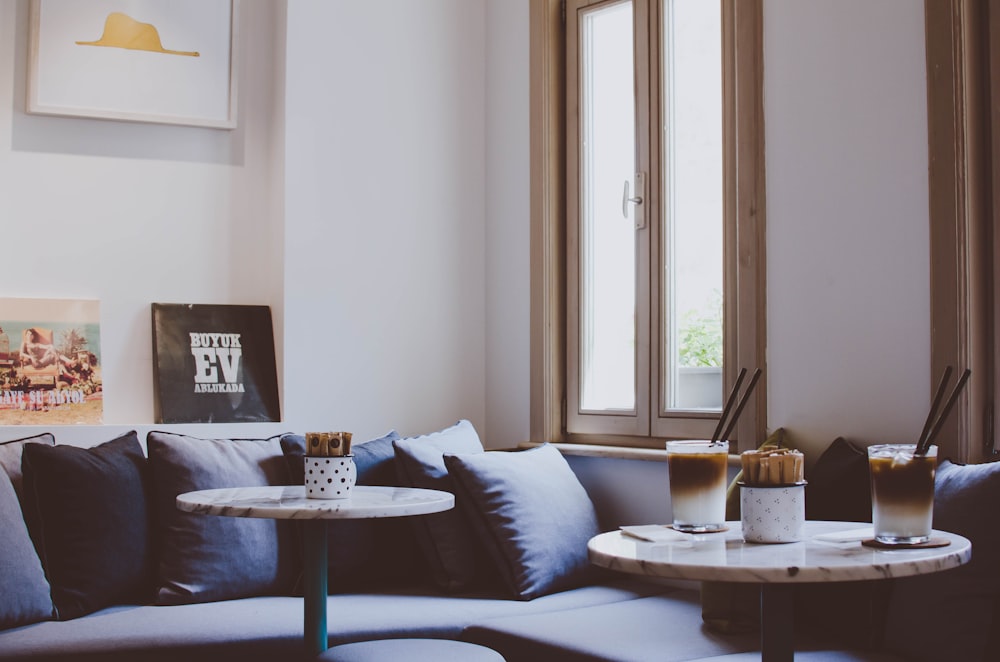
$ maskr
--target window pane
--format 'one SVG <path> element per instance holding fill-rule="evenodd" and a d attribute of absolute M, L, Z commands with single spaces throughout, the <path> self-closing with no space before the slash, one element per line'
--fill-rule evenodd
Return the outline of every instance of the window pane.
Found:
<path fill-rule="evenodd" d="M 632 2 L 624 2 L 585 12 L 580 27 L 581 70 L 580 91 L 581 141 L 580 224 L 580 342 L 581 410 L 632 410 L 635 406 L 635 318 L 636 294 L 635 235 L 631 209 L 627 219 L 622 213 L 622 190 L 626 180 L 631 182 L 635 168 L 635 131 L 632 14 Z"/>
<path fill-rule="evenodd" d="M 666 396 L 665 409 L 721 409 L 723 397 L 721 377 L 723 361 L 722 320 L 723 264 L 723 176 L 721 3 L 701 0 L 664 0 L 663 125 L 663 196 L 665 209 L 663 306 L 665 335 L 664 342 Z"/>

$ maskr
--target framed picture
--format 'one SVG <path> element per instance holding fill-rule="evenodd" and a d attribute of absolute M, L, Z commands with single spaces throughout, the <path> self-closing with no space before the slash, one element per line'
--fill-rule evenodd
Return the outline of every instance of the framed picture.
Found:
<path fill-rule="evenodd" d="M 230 129 L 236 127 L 237 0 L 32 0 L 27 107 L 28 113 L 174 124 Z"/>
<path fill-rule="evenodd" d="M 216 423 L 280 421 L 280 416 L 271 312 L 269 306 L 182 304 L 153 303 L 152 307 L 155 419 L 157 423 Z"/>
<path fill-rule="evenodd" d="M 43 425 L 98 424 L 102 423 L 103 399 L 99 301 L 93 300 L 35 299 L 0 298 L 0 425 Z"/>

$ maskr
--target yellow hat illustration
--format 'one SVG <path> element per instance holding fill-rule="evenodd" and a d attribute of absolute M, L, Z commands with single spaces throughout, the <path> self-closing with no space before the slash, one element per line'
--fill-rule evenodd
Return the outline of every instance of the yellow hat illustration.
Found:
<path fill-rule="evenodd" d="M 194 51 L 179 51 L 164 49 L 161 43 L 158 31 L 152 24 L 139 22 L 123 13 L 115 12 L 107 16 L 102 37 L 96 41 L 75 41 L 79 45 L 102 46 L 186 56 L 199 57 L 201 53 Z"/>

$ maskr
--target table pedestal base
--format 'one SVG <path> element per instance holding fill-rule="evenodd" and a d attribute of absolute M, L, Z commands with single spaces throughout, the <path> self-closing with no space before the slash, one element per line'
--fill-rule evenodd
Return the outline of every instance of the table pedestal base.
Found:
<path fill-rule="evenodd" d="M 777 583 L 762 583 L 761 588 L 761 640 L 762 662 L 792 662 L 794 658 L 794 588 L 793 584 Z"/>
<path fill-rule="evenodd" d="M 327 616 L 328 568 L 327 556 L 328 548 L 327 524 L 325 520 L 303 521 L 304 629 L 304 640 L 310 657 L 317 656 L 328 648 Z"/>

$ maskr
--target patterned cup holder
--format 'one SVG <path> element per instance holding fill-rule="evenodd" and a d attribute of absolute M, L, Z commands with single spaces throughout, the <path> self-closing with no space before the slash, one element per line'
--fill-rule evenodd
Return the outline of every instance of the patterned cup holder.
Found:
<path fill-rule="evenodd" d="M 356 482 L 357 474 L 353 455 L 337 457 L 318 457 L 304 456 L 306 497 L 317 499 L 345 499 L 351 497 Z"/>

